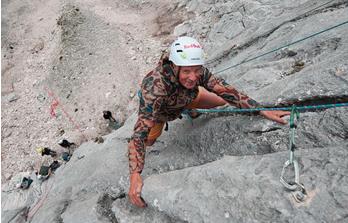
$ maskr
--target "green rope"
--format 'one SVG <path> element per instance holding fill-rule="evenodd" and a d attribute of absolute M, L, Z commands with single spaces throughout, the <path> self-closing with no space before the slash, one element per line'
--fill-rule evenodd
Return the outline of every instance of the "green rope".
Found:
<path fill-rule="evenodd" d="M 293 42 L 277 48 L 262 54 L 251 58 L 249 59 L 236 64 L 225 68 L 216 72 L 214 72 L 215 74 L 220 73 L 229 69 L 239 66 L 243 64 L 259 58 L 284 48 L 288 47 L 297 43 L 301 42 L 305 40 L 321 34 L 328 31 L 336 28 L 346 24 L 348 23 L 348 21 L 346 21 L 341 23 L 323 30 L 315 33 L 306 37 L 300 39 Z"/>
<path fill-rule="evenodd" d="M 291 111 L 293 107 L 259 107 L 261 108 L 257 108 L 237 109 L 233 108 L 217 109 L 195 109 L 197 112 L 202 113 L 217 113 L 221 112 L 238 113 L 247 112 L 266 111 Z M 335 104 L 313 105 L 309 106 L 300 106 L 296 107 L 297 111 L 309 110 L 324 109 L 342 107 L 348 107 L 348 103 L 337 103 Z"/>

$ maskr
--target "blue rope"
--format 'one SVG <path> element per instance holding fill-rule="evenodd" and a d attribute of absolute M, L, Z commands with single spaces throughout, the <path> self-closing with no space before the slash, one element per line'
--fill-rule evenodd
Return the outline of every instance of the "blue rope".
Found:
<path fill-rule="evenodd" d="M 338 27 L 344 25 L 348 23 L 348 21 L 346 21 L 341 23 L 323 30 L 315 33 L 306 37 L 300 39 L 293 42 L 277 48 L 270 51 L 257 56 L 253 57 L 249 59 L 236 64 L 225 68 L 216 72 L 214 72 L 215 74 L 220 73 L 229 69 L 239 66 L 243 64 L 259 58 L 279 50 L 295 44 L 323 33 Z"/>
<path fill-rule="evenodd" d="M 270 107 L 272 108 L 258 108 L 238 109 L 231 108 L 221 109 L 196 109 L 194 110 L 200 113 L 216 113 L 223 112 L 238 113 L 247 112 L 266 111 L 291 111 L 292 109 L 292 107 L 278 107 L 280 108 L 274 107 Z M 307 106 L 299 106 L 295 108 L 298 110 L 302 110 L 300 111 L 307 110 L 325 109 L 329 108 L 346 107 L 348 107 L 348 103 L 338 103 L 334 104 L 317 105 Z"/>

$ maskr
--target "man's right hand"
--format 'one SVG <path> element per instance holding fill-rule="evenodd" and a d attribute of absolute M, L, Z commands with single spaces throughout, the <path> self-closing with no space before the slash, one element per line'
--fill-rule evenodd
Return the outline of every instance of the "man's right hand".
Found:
<path fill-rule="evenodd" d="M 143 182 L 140 173 L 135 172 L 130 175 L 130 187 L 128 195 L 131 202 L 133 204 L 139 207 L 143 208 L 147 206 L 141 196 L 142 186 L 143 188 Z"/>

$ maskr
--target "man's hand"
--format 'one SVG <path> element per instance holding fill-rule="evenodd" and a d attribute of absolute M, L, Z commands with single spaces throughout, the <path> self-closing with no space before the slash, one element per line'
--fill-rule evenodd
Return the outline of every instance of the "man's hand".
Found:
<path fill-rule="evenodd" d="M 142 179 L 140 174 L 136 172 L 130 175 L 130 187 L 128 195 L 131 202 L 133 204 L 139 207 L 143 208 L 147 206 L 141 196 L 141 192 L 143 185 Z"/>
<path fill-rule="evenodd" d="M 260 114 L 264 116 L 266 118 L 270 120 L 275 121 L 281 124 L 288 124 L 286 123 L 288 122 L 283 119 L 282 118 L 283 116 L 290 115 L 290 112 L 286 111 L 260 111 Z"/>

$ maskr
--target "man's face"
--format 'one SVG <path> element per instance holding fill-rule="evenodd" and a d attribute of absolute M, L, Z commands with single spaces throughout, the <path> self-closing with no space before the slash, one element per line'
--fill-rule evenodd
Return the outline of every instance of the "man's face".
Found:
<path fill-rule="evenodd" d="M 196 86 L 198 79 L 199 81 L 200 76 L 202 73 L 202 66 L 198 65 L 200 66 L 184 66 L 180 68 L 179 79 L 180 84 L 184 86 L 184 87 L 188 89 L 192 89 Z"/>

